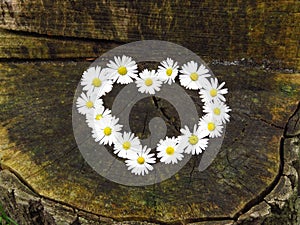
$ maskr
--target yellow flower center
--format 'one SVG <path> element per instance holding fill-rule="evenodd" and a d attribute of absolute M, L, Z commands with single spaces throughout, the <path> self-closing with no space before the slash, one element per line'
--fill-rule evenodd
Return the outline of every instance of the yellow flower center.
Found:
<path fill-rule="evenodd" d="M 128 141 L 127 141 L 123 143 L 123 149 L 127 150 L 131 147 L 131 143 Z"/>
<path fill-rule="evenodd" d="M 169 155 L 173 155 L 175 151 L 173 147 L 170 146 L 166 148 L 166 153 Z"/>
<path fill-rule="evenodd" d="M 151 78 L 147 78 L 145 81 L 145 85 L 147 86 L 151 86 L 153 83 L 152 79 Z"/>
<path fill-rule="evenodd" d="M 87 109 L 88 108 L 92 108 L 94 105 L 92 101 L 87 101 L 86 104 Z"/>
<path fill-rule="evenodd" d="M 97 114 L 95 118 L 97 120 L 99 120 L 103 118 L 102 114 Z"/>
<path fill-rule="evenodd" d="M 197 144 L 198 142 L 198 137 L 195 135 L 191 135 L 189 138 L 189 143 L 193 145 Z"/>
<path fill-rule="evenodd" d="M 137 160 L 138 163 L 142 165 L 143 163 L 144 165 L 145 159 L 141 156 L 139 156 Z"/>
<path fill-rule="evenodd" d="M 216 109 L 215 107 L 213 111 L 215 115 L 220 115 L 221 111 L 219 107 L 218 109 L 216 106 Z"/>
<path fill-rule="evenodd" d="M 92 82 L 92 85 L 96 87 L 100 87 L 102 83 L 102 81 L 98 78 L 94 78 Z"/>
<path fill-rule="evenodd" d="M 171 76 L 173 71 L 172 72 L 172 68 L 168 68 L 166 71 L 166 75 L 169 76 Z"/>
<path fill-rule="evenodd" d="M 191 80 L 193 81 L 197 81 L 199 76 L 198 74 L 194 72 L 195 73 L 191 73 L 190 76 Z"/>
<path fill-rule="evenodd" d="M 211 89 L 210 92 L 211 97 L 215 97 L 217 94 L 217 90 L 215 89 Z"/>
<path fill-rule="evenodd" d="M 111 135 L 112 131 L 113 130 L 109 127 L 106 127 L 104 130 L 104 134 L 107 136 Z"/>
<path fill-rule="evenodd" d="M 208 130 L 211 131 L 215 130 L 215 124 L 213 122 L 209 122 L 207 126 Z"/>
<path fill-rule="evenodd" d="M 118 69 L 118 73 L 121 75 L 126 75 L 127 73 L 127 68 L 123 66 L 120 66 Z"/>

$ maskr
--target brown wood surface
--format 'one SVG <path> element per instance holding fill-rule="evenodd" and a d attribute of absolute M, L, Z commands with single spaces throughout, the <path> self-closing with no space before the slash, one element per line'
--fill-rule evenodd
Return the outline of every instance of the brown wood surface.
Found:
<path fill-rule="evenodd" d="M 82 0 L 70 1 L 35 0 L 30 1 L 14 0 L 2 0 L 0 4 L 0 27 L 5 29 L 41 35 L 46 37 L 63 38 L 78 38 L 123 42 L 127 42 L 146 39 L 155 39 L 171 41 L 185 46 L 203 57 L 213 60 L 230 61 L 244 59 L 248 61 L 275 67 L 300 68 L 299 44 L 300 28 L 300 4 L 298 0 L 264 1 L 266 0 L 216 1 L 209 0 L 201 1 L 150 1 L 146 0 L 140 1 L 115 1 L 86 1 Z M 54 43 L 49 49 L 53 49 L 54 57 L 61 56 L 65 53 Z M 46 47 L 43 52 L 29 57 L 50 58 Z M 27 49 L 36 47 L 25 41 L 23 48 Z M 75 57 L 83 50 L 73 48 Z M 70 48 L 66 48 L 66 57 L 70 56 L 69 52 Z M 28 55 L 20 53 L 18 57 L 23 58 Z M 56 56 L 55 51 L 61 52 Z"/>
<path fill-rule="evenodd" d="M 84 58 L 91 59 L 95 58 L 109 50 L 119 45 L 115 42 L 100 41 L 92 40 L 87 41 L 83 39 L 66 38 L 58 37 L 54 37 L 38 35 L 30 33 L 20 33 L 8 30 L 0 29 L 0 59 L 30 60 L 35 59 L 52 59 L 58 60 L 73 59 Z"/>
<path fill-rule="evenodd" d="M 13 0 L 1 0 L 0 8 L 0 202 L 7 214 L 15 219 L 20 225 L 61 224 L 83 225 L 100 224 L 193 224 L 201 225 L 264 224 L 300 224 L 299 172 L 300 98 L 300 52 L 299 47 L 300 25 L 300 2 L 296 0 L 266 1 L 262 0 L 220 1 L 145 1 L 92 1 L 75 0 L 69 1 L 35 0 L 31 1 Z M 226 82 L 229 92 L 227 99 L 232 111 L 221 150 L 211 165 L 203 173 L 197 170 L 200 158 L 194 156 L 186 166 L 171 178 L 161 183 L 144 187 L 128 187 L 114 183 L 98 175 L 84 160 L 75 142 L 72 127 L 72 108 L 74 93 L 83 72 L 94 58 L 115 47 L 128 42 L 145 39 L 156 39 L 174 42 L 192 50 L 206 61 L 218 79 Z M 148 133 L 147 121 L 154 116 L 160 116 L 167 121 L 169 134 L 176 135 L 179 122 L 170 103 L 157 99 L 150 98 L 136 104 L 131 115 L 133 130 L 144 138 Z M 106 99 L 110 106 L 121 87 L 116 86 Z M 194 100 L 200 114 L 201 106 L 196 92 L 187 91 Z"/>
<path fill-rule="evenodd" d="M 1 166 L 15 172 L 30 187 L 39 195 L 97 215 L 118 220 L 143 220 L 157 222 L 188 222 L 206 220 L 234 220 L 273 189 L 278 181 L 281 165 L 280 140 L 283 134 L 285 125 L 290 115 L 295 111 L 299 97 L 299 74 L 284 74 L 237 66 L 213 66 L 212 68 L 219 80 L 225 80 L 230 91 L 228 95 L 228 103 L 233 110 L 231 122 L 227 126 L 225 139 L 221 151 L 210 167 L 201 173 L 196 170 L 198 159 L 194 157 L 175 177 L 158 184 L 145 187 L 126 187 L 109 181 L 95 173 L 84 161 L 74 140 L 71 121 L 71 111 L 74 92 L 83 71 L 89 66 L 88 62 L 47 62 L 42 63 L 1 63 Z M 162 112 L 150 101 L 143 106 L 156 113 Z M 144 119 L 141 117 L 142 123 L 136 127 L 142 132 L 144 128 Z M 165 108 L 166 113 L 169 106 L 162 104 L 160 108 Z M 138 107 L 136 113 L 142 113 Z M 114 93 L 108 96 L 113 98 Z"/>

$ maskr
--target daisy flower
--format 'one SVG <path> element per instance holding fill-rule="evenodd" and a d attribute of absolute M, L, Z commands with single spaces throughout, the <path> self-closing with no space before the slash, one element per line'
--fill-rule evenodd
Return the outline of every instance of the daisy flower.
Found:
<path fill-rule="evenodd" d="M 119 135 L 120 135 L 120 131 L 122 127 L 123 126 L 118 124 L 119 119 L 114 117 L 108 117 L 104 119 L 102 119 L 99 123 L 99 125 L 95 126 L 92 132 L 93 132 L 93 135 L 92 135 L 95 139 L 96 142 L 100 141 L 100 144 L 104 144 L 112 145 L 112 143 L 116 140 L 116 136 Z"/>
<path fill-rule="evenodd" d="M 96 93 L 93 93 L 89 95 L 82 92 L 80 97 L 78 97 L 76 102 L 76 106 L 78 110 L 78 112 L 84 115 L 85 115 L 92 112 L 96 105 L 103 105 L 103 100 L 101 99 L 97 99 L 97 97 Z"/>
<path fill-rule="evenodd" d="M 214 100 L 219 100 L 225 102 L 226 100 L 223 95 L 228 93 L 228 89 L 226 88 L 222 89 L 222 88 L 225 84 L 225 82 L 224 82 L 219 85 L 218 84 L 218 79 L 216 78 L 212 78 L 211 77 L 210 82 L 205 82 L 204 89 L 200 90 L 199 94 L 202 99 L 203 102 L 210 102 Z"/>
<path fill-rule="evenodd" d="M 210 76 L 208 68 L 207 70 L 204 65 L 200 65 L 199 69 L 198 67 L 198 63 L 192 61 L 185 64 L 183 65 L 181 70 L 179 71 L 182 73 L 179 77 L 181 85 L 187 88 L 188 89 L 196 90 L 202 88 L 204 84 L 205 80 L 204 78 Z"/>
<path fill-rule="evenodd" d="M 108 77 L 104 69 L 101 69 L 100 65 L 95 67 L 92 67 L 88 69 L 88 70 L 84 72 L 82 77 L 81 84 L 83 86 L 83 90 L 88 92 L 87 93 L 87 94 L 91 94 L 93 92 L 97 93 L 99 98 L 112 90 L 113 84 L 112 80 L 108 79 Z"/>
<path fill-rule="evenodd" d="M 172 163 L 172 164 L 176 163 L 181 160 L 184 157 L 182 153 L 183 153 L 183 150 L 178 148 L 178 141 L 175 137 L 169 138 L 168 137 L 164 140 L 160 140 L 160 141 L 157 146 L 158 158 L 161 158 L 160 161 L 165 163 L 166 164 Z"/>
<path fill-rule="evenodd" d="M 209 136 L 210 138 L 219 137 L 221 136 L 223 127 L 220 121 L 215 120 L 213 116 L 209 114 L 200 119 L 199 124 L 200 127 L 204 130 L 208 132 L 209 132 Z"/>
<path fill-rule="evenodd" d="M 224 124 L 229 121 L 230 116 L 229 116 L 228 112 L 232 111 L 231 110 L 225 103 L 217 100 L 218 101 L 208 102 L 208 103 L 204 105 L 204 112 L 209 114 L 212 115 L 215 120 L 219 122 Z"/>
<path fill-rule="evenodd" d="M 138 89 L 138 91 L 142 93 L 155 94 L 155 91 L 159 91 L 162 84 L 162 81 L 160 81 L 154 70 L 148 71 L 150 70 L 146 69 L 139 74 L 140 76 L 141 77 L 137 78 L 136 82 Z"/>
<path fill-rule="evenodd" d="M 135 61 L 130 57 L 124 55 L 121 57 L 115 56 L 113 62 L 111 59 L 107 65 L 108 68 L 106 69 L 109 75 L 109 76 L 113 81 L 113 82 L 117 81 L 117 83 L 123 84 L 127 84 L 132 82 L 137 76 L 137 65 Z"/>
<path fill-rule="evenodd" d="M 192 133 L 187 126 L 186 126 L 180 130 L 182 134 L 179 138 L 179 143 L 178 147 L 183 149 L 185 150 L 184 152 L 189 154 L 196 155 L 200 154 L 208 145 L 208 138 L 204 138 L 208 135 L 208 132 L 204 130 L 200 127 L 198 127 L 195 124 Z"/>
<path fill-rule="evenodd" d="M 125 158 L 129 158 L 130 155 L 135 154 L 136 154 L 137 149 L 141 149 L 142 147 L 140 141 L 137 137 L 135 137 L 133 133 L 129 132 L 124 132 L 123 134 L 116 136 L 116 140 L 114 144 L 114 153 L 118 155 L 118 157 Z"/>
<path fill-rule="evenodd" d="M 155 157 L 156 156 L 152 153 L 150 153 L 151 149 L 146 146 L 143 147 L 138 150 L 140 151 L 132 155 L 129 156 L 131 157 L 127 160 L 125 162 L 128 167 L 128 170 L 131 170 L 131 173 L 133 173 L 136 175 L 140 175 L 145 176 L 143 175 L 148 174 L 149 170 L 153 170 L 153 166 L 149 164 L 154 164 L 156 160 Z"/>
<path fill-rule="evenodd" d="M 162 61 L 160 66 L 158 66 L 158 73 L 159 79 L 163 81 L 165 83 L 171 84 L 171 83 L 175 82 L 175 79 L 178 74 L 178 66 L 177 62 L 175 62 L 170 58 L 168 58 L 164 61 Z"/>
<path fill-rule="evenodd" d="M 96 106 L 93 110 L 86 115 L 86 121 L 88 125 L 90 128 L 94 128 L 97 123 L 98 125 L 100 121 L 105 118 L 112 117 L 111 112 L 111 110 L 107 109 L 102 105 L 98 106 Z"/>

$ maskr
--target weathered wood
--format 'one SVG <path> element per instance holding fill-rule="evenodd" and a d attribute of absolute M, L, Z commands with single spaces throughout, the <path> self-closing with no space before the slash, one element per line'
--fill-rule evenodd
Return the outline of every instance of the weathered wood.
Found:
<path fill-rule="evenodd" d="M 1 113 L 0 149 L 1 167 L 14 171 L 19 177 L 39 195 L 88 212 L 121 221 L 130 220 L 160 222 L 199 222 L 205 220 L 236 220 L 246 211 L 266 197 L 279 181 L 281 161 L 280 140 L 284 130 L 285 123 L 296 108 L 300 94 L 299 74 L 283 74 L 236 66 L 217 66 L 211 67 L 219 79 L 225 80 L 230 91 L 228 102 L 233 110 L 232 119 L 227 128 L 224 143 L 220 153 L 208 169 L 201 173 L 194 169 L 198 160 L 195 156 L 177 175 L 162 183 L 145 187 L 127 187 L 110 182 L 97 174 L 85 163 L 75 143 L 71 123 L 71 111 L 74 91 L 82 73 L 88 66 L 88 62 L 50 63 L 4 63 L 0 64 L 1 76 L 1 91 L 0 95 Z M 162 113 L 150 101 L 145 107 L 153 108 L 156 113 Z M 141 117 L 140 132 L 143 133 L 144 118 Z M 161 107 L 169 107 L 162 103 Z"/>
<path fill-rule="evenodd" d="M 0 27 L 18 31 L 22 31 L 57 37 L 77 37 L 126 42 L 144 39 L 157 39 L 175 42 L 191 49 L 198 54 L 216 60 L 240 60 L 244 58 L 268 66 L 279 67 L 300 68 L 299 42 L 300 30 L 300 3 L 296 0 L 287 1 L 283 0 L 277 1 L 253 0 L 231 1 L 214 1 L 210 0 L 200 1 L 150 1 L 146 0 L 140 1 L 98 1 L 94 0 L 88 1 L 69 1 L 35 0 L 31 1 L 11 0 L 1 0 Z M 31 48 L 30 44 L 24 48 Z M 82 50 L 78 48 L 78 53 Z M 37 55 L 42 57 L 47 55 Z"/>
<path fill-rule="evenodd" d="M 137 224 L 146 225 L 151 223 L 132 221 L 116 222 L 111 219 L 84 212 L 39 196 L 30 190 L 13 174 L 8 170 L 4 170 L 0 172 L 0 194 L 1 192 L 0 202 L 10 214 L 19 221 L 22 221 L 24 225 L 29 224 L 35 224 L 40 225 L 42 220 L 42 224 L 49 224 L 53 225 L 70 224 L 92 225 L 101 224 Z M 299 213 L 300 201 L 297 196 L 299 184 L 295 183 L 297 179 L 297 171 L 295 171 L 294 165 L 299 163 L 299 145 L 296 143 L 299 142 L 299 138 L 295 137 L 285 141 L 285 148 L 286 152 L 284 158 L 285 165 L 284 170 L 284 174 L 281 178 L 276 188 L 269 194 L 265 197 L 264 201 L 253 207 L 245 214 L 239 217 L 239 224 L 299 224 Z M 194 225 L 229 225 L 234 224 L 234 220 L 223 220 L 221 221 L 207 221 L 192 223 Z"/>
<path fill-rule="evenodd" d="M 13 173 L 7 170 L 2 170 L 0 173 L 0 202 L 10 214 L 14 216 L 15 220 L 18 221 L 20 225 L 57 225 L 92 225 L 121 224 L 111 219 L 99 216 L 72 208 L 72 207 L 58 203 L 48 199 L 42 198 L 36 194 L 22 183 Z M 125 223 L 135 225 L 136 222 L 129 221 Z M 138 224 L 149 225 L 151 223 L 140 223 Z"/>
<path fill-rule="evenodd" d="M 95 58 L 99 56 L 105 52 L 119 45 L 111 40 L 111 42 L 103 41 L 95 41 L 89 40 L 89 41 L 77 39 L 63 38 L 44 37 L 40 35 L 34 35 L 22 34 L 5 30 L 0 28 L 0 59 L 21 59 L 25 60 L 30 59 L 65 59 L 70 58 L 74 59 L 81 58 Z"/>
<path fill-rule="evenodd" d="M 300 104 L 299 102 L 298 109 L 295 113 L 289 120 L 288 124 L 287 124 L 285 132 L 285 136 L 290 137 L 291 137 L 295 136 L 300 135 L 300 128 L 298 124 L 299 124 L 300 118 Z"/>

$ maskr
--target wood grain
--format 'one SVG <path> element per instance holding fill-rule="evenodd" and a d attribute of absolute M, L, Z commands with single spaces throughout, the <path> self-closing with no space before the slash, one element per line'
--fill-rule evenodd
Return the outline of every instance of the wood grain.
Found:
<path fill-rule="evenodd" d="M 263 0 L 215 1 L 208 0 L 200 1 L 157 1 L 77 0 L 63 1 L 41 0 L 1 0 L 0 6 L 0 202 L 8 215 L 23 225 L 58 224 L 171 224 L 215 225 L 252 224 L 300 224 L 299 176 L 300 92 L 300 53 L 299 47 L 300 25 L 300 2 L 296 0 L 267 1 Z M 98 175 L 84 160 L 75 142 L 72 127 L 72 108 L 74 93 L 83 71 L 87 69 L 92 59 L 113 48 L 125 43 L 149 39 L 155 39 L 174 42 L 190 49 L 208 62 L 215 75 L 229 87 L 228 103 L 232 109 L 231 120 L 227 127 L 221 150 L 211 165 L 203 173 L 197 170 L 201 157 L 193 157 L 176 175 L 161 183 L 144 187 L 128 187 L 114 183 Z M 149 134 L 148 123 L 151 118 L 158 116 L 166 119 L 169 136 L 178 134 L 179 120 L 171 105 L 160 99 L 149 98 L 137 103 L 131 113 L 132 128 L 142 139 Z M 109 108 L 122 86 L 116 85 L 113 91 L 104 99 Z M 202 105 L 196 92 L 187 91 L 194 101 L 200 114 Z"/>
<path fill-rule="evenodd" d="M 0 27 L 12 30 L 44 35 L 48 37 L 69 37 L 124 42 L 148 39 L 154 39 L 171 41 L 191 49 L 198 54 L 211 60 L 231 61 L 244 59 L 250 62 L 278 68 L 284 67 L 296 69 L 300 68 L 299 44 L 300 28 L 300 4 L 298 0 L 284 1 L 246 0 L 225 2 L 208 0 L 202 1 L 128 1 L 94 1 L 67 1 L 37 0 L 30 1 L 12 0 L 1 0 Z M 80 52 L 82 48 L 78 48 L 76 52 Z M 48 56 L 44 54 L 39 57 Z"/>
<path fill-rule="evenodd" d="M 17 60 L 39 60 L 44 59 L 61 60 L 72 59 L 76 60 L 84 58 L 88 59 L 92 58 L 97 58 L 102 54 L 115 47 L 119 45 L 119 43 L 113 42 L 90 40 L 89 41 L 82 39 L 50 37 L 46 36 L 15 32 L 10 31 L 2 29 L 0 29 L 0 59 Z"/>
<path fill-rule="evenodd" d="M 0 142 L 1 166 L 13 171 L 39 195 L 97 215 L 118 220 L 142 220 L 163 223 L 191 222 L 205 220 L 234 220 L 247 208 L 270 192 L 278 177 L 282 163 L 280 154 L 280 140 L 283 134 L 285 125 L 289 117 L 296 108 L 299 98 L 300 85 L 298 81 L 299 74 L 283 74 L 236 66 L 216 66 L 212 68 L 219 79 L 226 80 L 230 93 L 227 101 L 233 110 L 231 121 L 228 125 L 224 142 L 220 153 L 208 169 L 201 173 L 195 169 L 200 158 L 195 157 L 175 176 L 159 184 L 145 187 L 128 187 L 116 184 L 98 175 L 86 164 L 77 148 L 72 132 L 71 113 L 74 92 L 83 72 L 88 66 L 88 62 L 45 62 L 43 63 L 1 63 L 1 91 L 0 95 L 1 109 L 1 137 Z M 144 130 L 144 119 L 142 118 L 136 129 Z M 152 107 L 156 114 L 162 113 L 150 102 L 147 107 Z M 168 113 L 168 105 L 162 103 L 161 107 Z"/>

